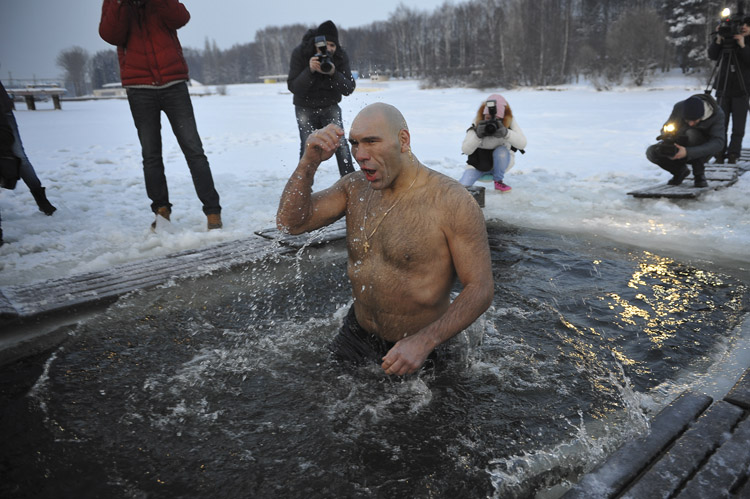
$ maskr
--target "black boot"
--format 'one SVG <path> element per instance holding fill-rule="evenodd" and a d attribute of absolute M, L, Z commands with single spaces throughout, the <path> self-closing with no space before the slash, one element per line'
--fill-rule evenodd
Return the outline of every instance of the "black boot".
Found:
<path fill-rule="evenodd" d="M 677 186 L 681 184 L 685 178 L 689 175 L 690 171 L 687 166 L 683 166 L 681 170 L 673 174 L 673 178 L 666 182 L 670 185 Z"/>
<path fill-rule="evenodd" d="M 693 164 L 694 187 L 706 187 L 708 186 L 705 175 L 705 165 L 701 163 L 699 164 Z"/>
<path fill-rule="evenodd" d="M 51 204 L 46 197 L 44 186 L 39 188 L 31 189 L 31 192 L 40 210 L 46 214 L 46 215 L 50 216 L 56 211 L 56 207 Z"/>

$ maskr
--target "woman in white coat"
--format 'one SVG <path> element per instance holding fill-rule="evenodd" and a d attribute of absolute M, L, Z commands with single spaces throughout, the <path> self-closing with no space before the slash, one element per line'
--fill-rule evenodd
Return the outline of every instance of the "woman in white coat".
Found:
<path fill-rule="evenodd" d="M 468 187 L 472 185 L 486 173 L 492 172 L 495 189 L 504 192 L 511 190 L 510 186 L 504 183 L 504 175 L 513 165 L 516 151 L 524 152 L 527 140 L 514 117 L 510 107 L 505 99 L 500 94 L 491 94 L 480 106 L 472 125 L 467 131 L 462 147 L 462 153 L 469 156 L 467 162 L 471 167 L 467 168 L 460 180 L 461 184 Z M 493 100 L 496 110 L 493 117 Z"/>

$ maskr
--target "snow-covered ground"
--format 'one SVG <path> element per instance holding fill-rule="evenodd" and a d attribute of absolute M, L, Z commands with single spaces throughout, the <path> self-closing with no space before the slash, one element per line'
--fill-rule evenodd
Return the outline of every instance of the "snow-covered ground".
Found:
<path fill-rule="evenodd" d="M 199 128 L 221 198 L 224 229 L 209 232 L 186 165 L 167 122 L 163 120 L 164 154 L 173 212 L 172 223 L 153 234 L 148 227 L 153 220 L 142 179 L 140 149 L 126 100 L 63 102 L 63 111 L 51 111 L 51 103 L 38 105 L 38 111 L 27 111 L 22 103 L 16 113 L 26 150 L 58 211 L 50 218 L 40 213 L 23 182 L 13 191 L 0 192 L 0 210 L 6 245 L 0 248 L 0 285 L 21 284 L 106 268 L 113 265 L 251 236 L 254 231 L 273 226 L 279 195 L 298 158 L 299 142 L 292 101 L 284 83 L 227 86 L 227 94 L 192 98 Z M 675 102 L 704 89 L 700 80 L 673 76 L 643 88 L 624 88 L 601 93 L 584 84 L 544 89 L 421 89 L 416 81 L 358 82 L 358 91 L 341 101 L 346 127 L 362 107 L 377 100 L 393 104 L 402 111 L 411 129 L 413 151 L 424 164 L 457 179 L 466 165 L 459 147 L 477 106 L 493 91 L 505 95 L 528 139 L 527 154 L 516 154 L 516 165 L 505 178 L 514 190 L 503 194 L 487 189 L 485 215 L 517 225 L 593 236 L 673 255 L 749 267 L 750 257 L 750 172 L 731 188 L 709 194 L 697 201 L 639 200 L 625 194 L 632 189 L 668 180 L 669 174 L 646 161 L 645 148 L 651 144 Z M 315 181 L 318 189 L 335 182 L 338 173 L 334 158 L 322 166 Z"/>

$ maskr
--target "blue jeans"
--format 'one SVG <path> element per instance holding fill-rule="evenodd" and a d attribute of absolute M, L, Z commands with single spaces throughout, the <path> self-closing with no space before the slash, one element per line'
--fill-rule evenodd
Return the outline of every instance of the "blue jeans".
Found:
<path fill-rule="evenodd" d="M 7 112 L 6 116 L 14 137 L 14 142 L 12 146 L 13 154 L 21 160 L 20 174 L 23 181 L 28 186 L 30 190 L 41 189 L 41 183 L 29 159 L 24 150 L 19 131 L 13 112 Z"/>
<path fill-rule="evenodd" d="M 300 137 L 300 158 L 303 157 L 306 140 L 313 131 L 323 128 L 329 124 L 333 124 L 337 125 L 343 129 L 343 124 L 340 106 L 336 104 L 323 108 L 311 108 L 295 106 L 295 111 Z M 354 171 L 352 160 L 347 140 L 343 135 L 335 153 L 341 177 Z"/>
<path fill-rule="evenodd" d="M 511 158 L 510 151 L 506 146 L 499 146 L 493 150 L 493 167 L 492 174 L 495 182 L 502 182 L 506 171 L 510 163 Z M 467 187 L 471 186 L 485 174 L 490 172 L 485 172 L 478 170 L 475 168 L 470 168 L 465 170 L 459 182 L 463 185 Z"/>
<path fill-rule="evenodd" d="M 162 155 L 161 124 L 161 111 L 165 113 L 189 167 L 196 192 L 203 205 L 203 211 L 206 215 L 220 213 L 219 195 L 215 189 L 211 171 L 198 133 L 192 105 L 186 83 L 182 82 L 165 88 L 127 88 L 127 95 L 134 122 L 137 129 L 142 149 L 144 175 L 147 194 L 152 201 L 151 208 L 154 213 L 161 207 L 165 206 L 171 209 Z"/>

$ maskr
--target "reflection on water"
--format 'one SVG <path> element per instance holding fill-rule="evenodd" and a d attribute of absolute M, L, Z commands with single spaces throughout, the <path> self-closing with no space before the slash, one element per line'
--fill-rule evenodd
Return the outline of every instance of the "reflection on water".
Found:
<path fill-rule="evenodd" d="M 4 497 L 75 496 L 148 497 L 534 497 L 553 497 L 560 487 L 612 451 L 624 439 L 645 429 L 649 415 L 664 405 L 690 374 L 709 371 L 717 351 L 725 351 L 744 334 L 739 326 L 749 305 L 746 276 L 690 266 L 650 252 L 614 248 L 573 238 L 494 225 L 489 226 L 496 290 L 495 303 L 479 324 L 485 338 L 446 369 L 400 379 L 388 378 L 375 366 L 349 371 L 329 364 L 326 345 L 335 333 L 350 303 L 342 245 L 318 251 L 313 261 L 269 262 L 244 271 L 209 277 L 127 297 L 94 319 L 74 328 L 68 341 L 56 351 L 2 368 L 2 480 L 0 494 Z"/>

